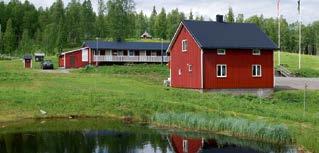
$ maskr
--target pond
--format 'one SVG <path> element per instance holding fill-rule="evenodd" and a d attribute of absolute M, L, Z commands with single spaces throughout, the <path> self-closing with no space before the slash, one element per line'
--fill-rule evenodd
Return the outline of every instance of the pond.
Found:
<path fill-rule="evenodd" d="M 285 153 L 292 153 L 297 151 L 291 145 L 280 145 L 244 140 L 232 137 L 200 132 L 189 132 L 172 129 L 159 129 L 143 124 L 129 123 L 125 123 L 121 121 L 100 119 L 85 119 L 77 120 L 55 119 L 53 120 L 30 120 L 13 123 L 0 124 L 0 153 L 199 153 L 197 152 L 206 153 L 216 152 L 221 153 L 260 153 L 264 152 Z"/>

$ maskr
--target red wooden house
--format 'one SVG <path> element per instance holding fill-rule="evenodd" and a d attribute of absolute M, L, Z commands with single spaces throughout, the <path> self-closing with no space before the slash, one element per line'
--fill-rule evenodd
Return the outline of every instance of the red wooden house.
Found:
<path fill-rule="evenodd" d="M 255 24 L 247 23 L 227 23 L 223 22 L 222 16 L 217 15 L 217 21 L 190 21 L 188 20 L 182 21 L 175 34 L 167 50 L 170 54 L 170 72 L 171 86 L 178 88 L 185 88 L 205 90 L 215 90 L 226 89 L 231 91 L 241 89 L 248 89 L 252 91 L 264 89 L 268 91 L 272 91 L 274 84 L 274 67 L 273 52 L 277 47 Z"/>

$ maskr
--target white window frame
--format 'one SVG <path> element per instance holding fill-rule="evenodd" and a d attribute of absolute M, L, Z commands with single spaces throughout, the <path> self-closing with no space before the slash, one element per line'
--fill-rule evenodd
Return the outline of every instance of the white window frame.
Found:
<path fill-rule="evenodd" d="M 262 77 L 262 66 L 259 64 L 253 64 L 252 67 L 252 77 Z M 259 66 L 260 70 L 260 74 L 257 74 L 258 70 L 257 70 Z M 255 71 L 254 73 L 254 69 L 256 67 Z M 254 75 L 255 72 L 256 75 Z"/>
<path fill-rule="evenodd" d="M 188 140 L 183 140 L 183 153 L 188 153 Z"/>
<path fill-rule="evenodd" d="M 226 49 L 217 49 L 217 55 L 226 55 Z"/>
<path fill-rule="evenodd" d="M 261 50 L 259 49 L 253 49 L 252 51 L 252 55 L 257 55 L 255 56 L 261 55 Z M 257 52 L 257 53 L 256 54 L 256 52 Z"/>
<path fill-rule="evenodd" d="M 217 64 L 216 67 L 216 74 L 217 78 L 226 78 L 227 76 L 227 65 L 225 64 Z M 218 71 L 219 67 L 222 67 L 225 66 L 225 75 L 223 76 L 219 76 Z M 224 72 L 220 73 L 223 74 L 223 73 Z M 223 70 L 222 68 L 221 71 Z"/>
<path fill-rule="evenodd" d="M 135 51 L 131 50 L 128 50 L 128 56 L 132 57 L 135 56 Z M 132 52 L 132 56 L 131 54 Z"/>
<path fill-rule="evenodd" d="M 190 64 L 188 64 L 188 68 L 189 72 L 192 72 L 192 65 Z"/>
<path fill-rule="evenodd" d="M 181 76 L 182 74 L 182 73 L 181 69 L 178 69 L 178 75 Z"/>
<path fill-rule="evenodd" d="M 185 40 L 182 40 L 182 52 L 186 52 L 188 47 L 188 43 L 187 39 L 183 39 Z M 184 44 L 186 44 L 185 46 L 184 48 Z"/>

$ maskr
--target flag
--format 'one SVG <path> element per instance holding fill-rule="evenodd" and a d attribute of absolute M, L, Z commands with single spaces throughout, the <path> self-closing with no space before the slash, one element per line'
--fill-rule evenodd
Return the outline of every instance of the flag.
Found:
<path fill-rule="evenodd" d="M 300 15 L 300 0 L 298 0 L 298 12 Z"/>

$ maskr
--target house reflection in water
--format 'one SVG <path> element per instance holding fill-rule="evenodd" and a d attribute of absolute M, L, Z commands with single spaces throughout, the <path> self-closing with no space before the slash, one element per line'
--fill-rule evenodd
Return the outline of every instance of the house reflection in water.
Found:
<path fill-rule="evenodd" d="M 237 146 L 232 144 L 222 144 L 217 142 L 216 140 L 210 139 L 207 140 L 203 138 L 188 138 L 177 135 L 172 135 L 167 138 L 169 142 L 171 148 L 173 152 L 178 153 L 259 153 L 259 151 L 256 151 L 250 148 Z"/>

